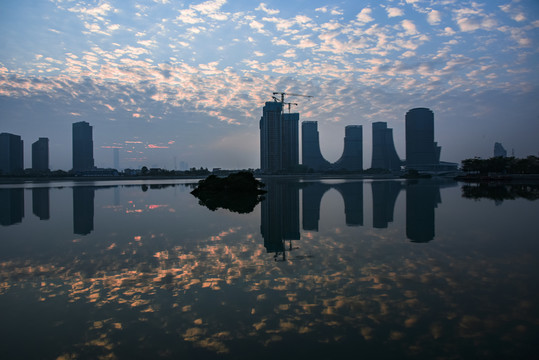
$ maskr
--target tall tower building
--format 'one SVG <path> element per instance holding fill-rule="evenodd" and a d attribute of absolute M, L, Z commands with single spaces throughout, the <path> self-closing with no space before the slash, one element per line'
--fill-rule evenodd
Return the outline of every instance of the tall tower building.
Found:
<path fill-rule="evenodd" d="M 299 163 L 299 137 L 298 130 L 299 114 L 295 113 L 289 114 L 282 114 L 282 102 L 266 102 L 263 111 L 263 115 L 260 120 L 260 150 L 261 164 L 260 168 L 262 172 L 269 173 L 289 170 L 293 170 Z"/>
<path fill-rule="evenodd" d="M 374 122 L 372 125 L 372 155 L 371 168 L 384 169 L 396 171 L 400 170 L 401 161 L 396 152 L 393 139 L 392 129 L 387 128 L 387 122 Z"/>
<path fill-rule="evenodd" d="M 495 142 L 494 149 L 494 157 L 505 157 L 507 156 L 507 152 L 501 143 Z"/>
<path fill-rule="evenodd" d="M 427 108 L 415 108 L 408 111 L 405 116 L 406 138 L 406 167 L 410 169 L 415 169 L 438 165 L 439 163 L 441 149 L 434 140 L 434 116 L 432 111 Z"/>
<path fill-rule="evenodd" d="M 23 142 L 20 136 L 8 133 L 0 133 L 0 171 L 4 174 L 12 174 L 24 171 Z"/>
<path fill-rule="evenodd" d="M 38 171 L 49 171 L 49 138 L 40 138 L 32 144 L 32 169 Z"/>
<path fill-rule="evenodd" d="M 325 159 L 321 153 L 319 141 L 319 134 L 317 125 L 318 125 L 316 121 L 302 121 L 302 164 L 316 171 L 329 169 L 330 163 Z"/>
<path fill-rule="evenodd" d="M 113 168 L 117 170 L 120 170 L 119 155 L 119 148 L 113 148 Z M 176 169 L 176 166 L 175 167 Z"/>
<path fill-rule="evenodd" d="M 283 136 L 283 140 L 282 144 L 283 148 L 282 156 L 283 166 L 282 166 L 284 170 L 294 170 L 299 164 L 299 133 L 298 129 L 299 121 L 299 113 L 283 113 L 282 116 Z"/>
<path fill-rule="evenodd" d="M 345 127 L 344 149 L 341 158 L 332 166 L 336 169 L 343 169 L 351 171 L 358 171 L 363 170 L 362 136 L 362 125 L 349 125 Z"/>
<path fill-rule="evenodd" d="M 81 122 L 73 123 L 72 128 L 73 136 L 72 140 L 73 158 L 73 171 L 82 171 L 91 170 L 94 168 L 93 147 L 92 125 L 91 127 L 88 122 L 82 121 Z"/>

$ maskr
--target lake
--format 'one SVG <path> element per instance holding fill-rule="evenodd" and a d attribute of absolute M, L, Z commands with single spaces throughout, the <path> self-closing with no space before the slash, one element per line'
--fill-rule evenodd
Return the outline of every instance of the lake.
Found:
<path fill-rule="evenodd" d="M 267 185 L 263 201 L 252 206 L 220 206 L 217 201 L 206 206 L 191 194 L 193 180 L 28 183 L 19 185 L 0 185 L 0 351 L 3 359 L 122 359 L 151 358 L 198 359 L 321 359 L 354 358 L 377 359 L 536 358 L 539 325 L 539 204 L 536 187 L 470 186 L 447 180 L 326 180 L 262 179 Z"/>

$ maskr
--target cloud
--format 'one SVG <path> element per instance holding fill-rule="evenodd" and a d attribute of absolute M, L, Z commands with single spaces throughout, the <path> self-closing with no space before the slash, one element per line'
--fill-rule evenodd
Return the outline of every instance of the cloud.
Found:
<path fill-rule="evenodd" d="M 83 15 L 90 16 L 94 17 L 100 20 L 104 20 L 104 16 L 109 15 L 107 14 L 115 9 L 107 2 L 102 2 L 101 4 L 95 7 L 84 7 L 81 5 L 77 5 L 74 7 L 68 9 L 68 11 L 75 12 Z"/>
<path fill-rule="evenodd" d="M 261 23 L 255 20 L 252 20 L 249 24 L 249 26 L 253 29 L 257 30 L 260 33 L 264 33 L 263 27 L 264 29 L 264 24 Z"/>
<path fill-rule="evenodd" d="M 386 7 L 387 15 L 388 13 L 388 18 L 403 16 L 404 15 L 404 11 L 400 8 L 392 7 Z"/>
<path fill-rule="evenodd" d="M 275 15 L 281 12 L 277 9 L 271 9 L 267 8 L 266 4 L 264 3 L 260 3 L 259 6 L 254 10 L 259 10 L 265 12 L 269 15 Z"/>
<path fill-rule="evenodd" d="M 410 20 L 405 19 L 405 20 L 402 21 L 401 24 L 407 35 L 413 35 L 417 34 L 417 30 L 415 24 Z"/>
<path fill-rule="evenodd" d="M 431 10 L 428 14 L 427 16 L 427 20 L 429 24 L 434 25 L 436 25 L 440 23 L 441 21 L 441 14 L 439 11 L 435 10 Z"/>
<path fill-rule="evenodd" d="M 362 24 L 365 24 L 373 21 L 374 19 L 369 15 L 372 13 L 372 9 L 368 8 L 365 8 L 361 10 L 361 12 L 356 15 L 357 20 Z"/>

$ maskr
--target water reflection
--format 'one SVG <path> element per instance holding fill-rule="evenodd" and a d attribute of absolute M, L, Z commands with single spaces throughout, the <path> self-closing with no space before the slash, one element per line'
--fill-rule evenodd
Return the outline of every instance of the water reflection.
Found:
<path fill-rule="evenodd" d="M 266 188 L 267 192 L 261 206 L 261 223 L 260 230 L 267 253 L 274 253 L 274 259 L 278 260 L 280 256 L 282 261 L 286 260 L 286 251 L 293 250 L 292 240 L 300 240 L 299 207 L 299 183 L 290 181 L 266 181 Z M 289 243 L 288 247 L 284 244 L 287 239 Z"/>
<path fill-rule="evenodd" d="M 519 198 L 523 198 L 529 200 L 535 200 L 539 199 L 539 184 L 511 184 L 489 183 L 479 183 L 477 184 L 468 184 L 462 186 L 462 196 L 466 198 L 476 199 L 476 200 L 484 198 L 494 200 L 497 205 L 501 204 L 505 200 L 513 200 Z"/>
<path fill-rule="evenodd" d="M 371 183 L 373 210 L 373 228 L 388 228 L 388 223 L 393 222 L 393 216 L 395 203 L 402 188 L 402 183 L 395 181 L 376 181 Z"/>
<path fill-rule="evenodd" d="M 450 228 L 455 218 L 442 221 L 437 230 L 444 239 L 422 247 L 402 240 L 405 214 L 400 209 L 429 213 L 415 217 L 432 221 L 444 183 L 387 181 L 353 182 L 344 188 L 337 184 L 282 182 L 268 183 L 267 199 L 252 213 L 240 215 L 226 211 L 210 212 L 188 193 L 171 189 L 143 192 L 140 185 L 87 193 L 87 206 L 95 207 L 91 236 L 73 239 L 69 215 L 64 222 L 56 204 L 68 202 L 69 214 L 71 190 L 51 191 L 52 217 L 49 223 L 36 221 L 28 225 L 0 228 L 0 308 L 5 309 L 0 337 L 4 358 L 60 358 L 69 359 L 100 358 L 202 358 L 206 359 L 273 358 L 278 351 L 281 358 L 354 358 L 359 353 L 366 358 L 532 358 L 538 326 L 537 304 L 537 248 L 526 248 L 525 228 L 539 205 L 527 201 L 515 216 L 515 207 L 499 207 L 486 215 L 476 209 L 492 210 L 491 204 L 463 200 L 457 190 L 442 193 L 446 207 L 454 206 L 454 213 L 467 211 L 473 223 L 484 219 L 504 227 L 511 224 L 511 247 L 507 247 L 507 239 L 487 225 L 469 231 L 465 226 Z M 343 206 L 348 227 L 328 230 L 325 207 L 331 204 L 322 195 L 331 189 L 350 196 L 356 203 Z M 301 219 L 313 215 L 318 232 L 301 230 Z M 371 186 L 373 227 L 356 225 L 369 222 L 371 203 L 365 186 Z M 55 229 L 54 236 L 41 233 L 53 223 L 67 230 Z M 316 211 L 306 217 L 302 204 L 311 204 Z M 421 206 L 407 206 L 418 199 L 423 193 L 427 199 Z M 535 224 L 528 226 L 530 244 L 537 232 Z M 375 224 L 386 225 L 388 230 L 376 230 Z M 434 222 L 430 227 L 427 236 L 434 235 Z M 290 248 L 302 247 L 289 257 Z M 266 250 L 274 254 L 277 261 L 265 254 Z M 440 219 L 449 213 L 437 211 Z M 407 198 L 398 199 L 401 189 Z M 316 256 L 296 256 L 299 252 Z"/>
<path fill-rule="evenodd" d="M 0 225 L 7 226 L 19 223 L 21 223 L 24 216 L 24 189 L 0 189 Z"/>
<path fill-rule="evenodd" d="M 32 188 L 32 205 L 33 213 L 41 220 L 49 220 L 50 216 L 50 188 Z"/>
<path fill-rule="evenodd" d="M 94 228 L 94 205 L 95 187 L 91 186 L 77 186 L 73 188 L 73 230 L 74 234 L 85 235 L 90 234 Z"/>

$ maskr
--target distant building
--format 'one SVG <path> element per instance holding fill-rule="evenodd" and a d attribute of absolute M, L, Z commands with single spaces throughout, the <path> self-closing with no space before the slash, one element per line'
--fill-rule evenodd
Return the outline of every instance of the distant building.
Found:
<path fill-rule="evenodd" d="M 494 147 L 494 157 L 507 157 L 507 152 L 501 143 L 495 142 Z"/>
<path fill-rule="evenodd" d="M 296 169 L 299 164 L 299 113 L 282 113 L 283 129 L 283 141 L 282 146 L 283 150 L 282 159 L 283 164 L 282 166 L 284 170 L 292 170 Z"/>
<path fill-rule="evenodd" d="M 427 172 L 433 172 L 437 173 L 441 172 L 456 171 L 458 164 L 447 162 L 440 162 L 441 147 L 434 141 L 434 114 L 429 108 L 415 108 L 408 111 L 405 117 L 406 137 L 406 169 Z"/>
<path fill-rule="evenodd" d="M 316 171 L 328 170 L 331 164 L 325 159 L 321 153 L 319 141 L 319 134 L 316 121 L 304 121 L 302 124 L 302 165 L 307 167 Z"/>
<path fill-rule="evenodd" d="M 441 149 L 434 140 L 434 114 L 429 108 L 416 108 L 408 111 L 405 116 L 406 138 L 406 164 L 407 168 L 438 165 L 440 156 Z"/>
<path fill-rule="evenodd" d="M 113 168 L 117 170 L 120 170 L 119 155 L 119 148 L 113 148 Z"/>
<path fill-rule="evenodd" d="M 392 129 L 387 128 L 387 122 L 374 122 L 372 125 L 372 155 L 371 168 L 392 170 L 390 171 L 399 171 L 402 162 L 398 156 L 394 145 Z"/>
<path fill-rule="evenodd" d="M 341 158 L 332 165 L 332 169 L 340 170 L 359 171 L 363 170 L 362 136 L 362 125 L 349 125 L 345 127 L 344 149 Z"/>
<path fill-rule="evenodd" d="M 0 133 L 0 171 L 4 174 L 14 174 L 23 172 L 24 168 L 23 147 L 23 142 L 20 136 L 8 133 Z"/>
<path fill-rule="evenodd" d="M 266 102 L 263 110 L 263 114 L 260 120 L 260 168 L 263 173 L 271 173 L 292 170 L 296 168 L 299 163 L 299 137 L 298 130 L 299 114 L 283 114 L 282 109 L 282 102 Z"/>
<path fill-rule="evenodd" d="M 93 144 L 92 126 L 90 126 L 88 122 L 83 121 L 72 124 L 72 131 L 73 167 L 73 171 L 86 171 L 94 169 Z"/>
<path fill-rule="evenodd" d="M 32 144 L 32 169 L 36 171 L 49 171 L 49 138 L 40 138 Z"/>

